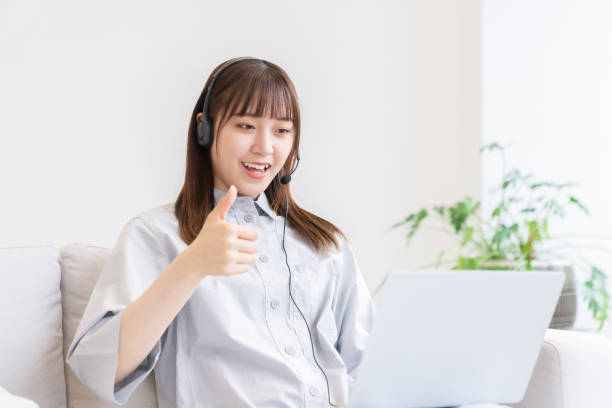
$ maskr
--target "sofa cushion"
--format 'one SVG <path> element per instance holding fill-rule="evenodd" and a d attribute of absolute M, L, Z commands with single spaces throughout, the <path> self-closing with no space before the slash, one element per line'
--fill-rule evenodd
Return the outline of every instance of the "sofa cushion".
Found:
<path fill-rule="evenodd" d="M 612 389 L 610 385 L 612 381 L 612 341 L 601 334 L 571 330 L 547 329 L 544 341 L 524 398 L 520 403 L 508 404 L 515 408 L 548 407 L 578 408 L 591 407 L 612 407 Z"/>
<path fill-rule="evenodd" d="M 63 317 L 64 337 L 64 353 L 67 351 L 73 339 L 99 274 L 103 268 L 111 252 L 109 248 L 90 246 L 75 243 L 64 246 L 60 249 L 61 255 L 62 277 L 61 288 L 64 313 Z M 116 407 L 116 405 L 104 402 L 79 381 L 69 366 L 66 366 L 66 384 L 68 396 L 68 408 L 91 408 Z M 152 372 L 134 392 L 124 407 L 133 408 L 139 407 L 146 408 L 157 407 L 157 400 L 154 375 Z"/>
<path fill-rule="evenodd" d="M 11 394 L 7 390 L 0 386 L 0 407 L 21 408 L 39 408 L 38 404 L 31 400 Z"/>
<path fill-rule="evenodd" d="M 32 400 L 42 407 L 60 408 L 66 406 L 66 391 L 64 379 L 64 366 L 62 332 L 62 311 L 60 285 L 61 274 L 59 249 L 49 246 L 18 247 L 0 248 L 0 334 L 0 348 L 2 355 L 0 369 L 0 383 L 10 393 Z"/>

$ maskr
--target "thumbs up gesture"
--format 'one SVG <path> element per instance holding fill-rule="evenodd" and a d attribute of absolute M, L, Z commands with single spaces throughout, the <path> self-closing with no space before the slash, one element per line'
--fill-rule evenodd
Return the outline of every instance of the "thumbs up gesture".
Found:
<path fill-rule="evenodd" d="M 256 261 L 255 255 L 259 249 L 254 241 L 258 240 L 258 231 L 253 227 L 227 223 L 225 218 L 229 209 L 235 200 L 237 195 L 236 187 L 232 184 L 225 195 L 208 215 L 202 229 L 192 243 L 179 255 L 200 272 L 202 277 L 209 275 L 230 275 L 248 272 L 251 264 Z"/>

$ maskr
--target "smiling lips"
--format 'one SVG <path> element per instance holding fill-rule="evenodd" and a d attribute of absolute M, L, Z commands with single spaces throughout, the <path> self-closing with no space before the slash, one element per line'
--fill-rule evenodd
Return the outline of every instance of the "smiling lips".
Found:
<path fill-rule="evenodd" d="M 248 167 L 257 169 L 264 170 L 269 167 L 270 167 L 270 164 L 268 163 L 254 162 L 242 162 L 242 164 Z"/>
<path fill-rule="evenodd" d="M 265 177 L 267 172 L 270 167 L 270 163 L 264 163 L 242 162 L 242 166 L 245 170 L 248 175 L 254 178 L 260 179 Z"/>

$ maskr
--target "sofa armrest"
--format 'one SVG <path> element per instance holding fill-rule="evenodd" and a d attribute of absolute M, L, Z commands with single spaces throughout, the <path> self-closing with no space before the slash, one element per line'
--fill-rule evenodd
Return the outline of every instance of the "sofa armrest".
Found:
<path fill-rule="evenodd" d="M 547 329 L 542 347 L 525 395 L 521 403 L 506 404 L 516 408 L 567 408 L 612 407 L 612 341 L 603 335 L 592 332 L 586 332 L 566 330 Z"/>

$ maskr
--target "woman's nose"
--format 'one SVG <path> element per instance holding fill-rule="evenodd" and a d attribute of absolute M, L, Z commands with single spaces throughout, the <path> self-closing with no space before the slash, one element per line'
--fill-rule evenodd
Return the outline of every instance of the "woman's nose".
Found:
<path fill-rule="evenodd" d="M 268 154 L 273 152 L 272 142 L 273 140 L 273 136 L 271 131 L 263 130 L 259 131 L 256 137 L 255 142 L 253 147 L 255 151 L 262 153 Z"/>

